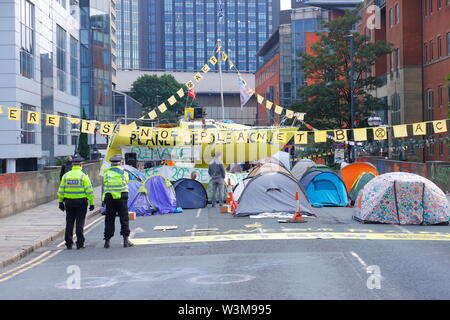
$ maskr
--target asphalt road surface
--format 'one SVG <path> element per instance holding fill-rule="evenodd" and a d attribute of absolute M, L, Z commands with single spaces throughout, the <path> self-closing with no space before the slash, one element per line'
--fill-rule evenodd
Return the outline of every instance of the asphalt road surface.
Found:
<path fill-rule="evenodd" d="M 138 299 L 201 300 L 230 299 L 234 300 L 279 299 L 450 299 L 450 226 L 407 226 L 359 224 L 351 219 L 352 208 L 324 208 L 316 210 L 317 217 L 308 217 L 305 224 L 284 224 L 275 219 L 236 218 L 228 214 L 220 214 L 217 209 L 206 208 L 199 210 L 186 210 L 182 213 L 142 217 L 130 222 L 134 247 L 123 249 L 118 218 L 116 222 L 116 233 L 110 249 L 103 249 L 103 216 L 97 216 L 86 223 L 86 249 L 66 251 L 61 238 L 6 269 L 0 270 L 0 299 Z M 154 226 L 177 226 L 177 230 L 155 231 Z M 205 228 L 212 229 L 207 231 L 185 231 Z"/>

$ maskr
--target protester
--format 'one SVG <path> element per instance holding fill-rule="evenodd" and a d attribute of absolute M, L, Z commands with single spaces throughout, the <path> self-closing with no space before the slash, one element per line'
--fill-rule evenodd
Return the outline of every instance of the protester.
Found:
<path fill-rule="evenodd" d="M 223 205 L 224 201 L 223 196 L 224 196 L 224 192 L 225 170 L 224 165 L 221 159 L 221 152 L 216 152 L 214 157 L 210 164 L 208 169 L 208 173 L 211 177 L 212 189 L 212 207 L 215 207 L 216 201 L 216 194 L 218 191 L 218 200 L 220 205 Z"/>

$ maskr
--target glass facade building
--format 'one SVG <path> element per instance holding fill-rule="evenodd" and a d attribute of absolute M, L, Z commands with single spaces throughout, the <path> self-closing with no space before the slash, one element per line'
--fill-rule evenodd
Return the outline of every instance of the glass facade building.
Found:
<path fill-rule="evenodd" d="M 116 13 L 117 37 L 118 41 L 117 46 L 117 65 L 119 69 L 135 69 L 139 68 L 139 28 L 139 0 L 116 0 Z M 155 37 L 154 33 L 151 37 Z"/>
<path fill-rule="evenodd" d="M 111 3 L 110 0 L 80 0 L 80 88 L 82 112 L 85 117 L 102 121 L 109 121 L 113 120 L 112 94 L 112 66 L 111 43 L 110 10 Z"/>
<path fill-rule="evenodd" d="M 279 0 L 229 0 L 225 1 L 207 0 L 188 0 L 184 1 L 174 0 L 150 0 L 141 2 L 141 22 L 142 56 L 148 58 L 142 60 L 144 69 L 181 70 L 199 70 L 215 52 L 217 41 L 221 39 L 223 48 L 229 55 L 240 71 L 246 71 L 255 72 L 262 63 L 262 60 L 257 58 L 256 53 L 277 26 L 280 6 Z"/>

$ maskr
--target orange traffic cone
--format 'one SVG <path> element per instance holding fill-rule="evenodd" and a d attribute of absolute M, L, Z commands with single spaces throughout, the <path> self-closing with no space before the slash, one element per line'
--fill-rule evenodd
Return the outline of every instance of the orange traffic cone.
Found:
<path fill-rule="evenodd" d="M 294 214 L 293 218 L 288 220 L 278 220 L 278 222 L 283 223 L 304 223 L 308 222 L 304 220 L 301 213 L 300 206 L 300 201 L 299 192 L 296 192 L 296 196 L 297 206 L 296 211 Z"/>

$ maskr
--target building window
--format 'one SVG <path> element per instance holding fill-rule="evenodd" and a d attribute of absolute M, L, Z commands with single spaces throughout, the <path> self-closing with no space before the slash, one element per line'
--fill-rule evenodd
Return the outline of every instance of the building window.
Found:
<path fill-rule="evenodd" d="M 434 45 L 433 40 L 430 40 L 429 43 L 429 48 L 430 52 L 429 55 L 430 61 L 433 61 L 434 59 Z"/>
<path fill-rule="evenodd" d="M 444 101 L 443 96 L 444 92 L 443 90 L 443 86 L 439 86 L 438 89 L 438 104 L 441 109 L 443 106 L 443 99 Z"/>
<path fill-rule="evenodd" d="M 57 24 L 57 86 L 60 91 L 66 91 L 66 31 Z"/>
<path fill-rule="evenodd" d="M 428 63 L 428 44 L 425 43 L 424 46 L 424 63 Z"/>
<path fill-rule="evenodd" d="M 438 58 L 442 57 L 442 38 L 440 35 L 437 40 L 438 48 Z"/>
<path fill-rule="evenodd" d="M 427 115 L 427 121 L 431 121 L 434 120 L 433 106 L 434 104 L 434 93 L 432 89 L 428 89 L 426 92 L 426 97 Z"/>
<path fill-rule="evenodd" d="M 392 114 L 391 112 L 392 120 L 391 118 L 392 125 L 396 125 L 401 123 L 401 116 L 400 99 L 400 95 L 397 93 L 392 96 L 391 95 Z"/>
<path fill-rule="evenodd" d="M 58 3 L 64 8 L 66 8 L 66 0 L 57 0 Z"/>
<path fill-rule="evenodd" d="M 429 0 L 429 14 L 431 15 L 433 11 L 433 0 Z"/>
<path fill-rule="evenodd" d="M 450 56 L 450 32 L 448 33 L 447 34 L 447 55 Z M 449 1 L 450 1 L 450 0 L 447 0 Z"/>
<path fill-rule="evenodd" d="M 71 35 L 70 40 L 70 56 L 71 54 L 70 63 L 70 69 L 71 89 L 71 95 L 76 96 L 78 95 L 78 41 L 74 38 Z"/>
<path fill-rule="evenodd" d="M 35 124 L 29 124 L 27 121 L 27 113 L 23 112 L 21 119 L 21 143 L 24 144 L 34 144 L 36 143 L 36 139 Z M 30 105 L 22 104 L 22 110 L 25 111 L 35 111 L 36 109 L 35 107 Z"/>
<path fill-rule="evenodd" d="M 58 128 L 58 145 L 66 145 L 67 143 L 67 114 L 61 113 L 58 112 L 58 116 L 60 116 L 60 124 Z"/>
<path fill-rule="evenodd" d="M 399 4 L 396 4 L 395 7 L 395 24 L 399 24 L 400 19 L 400 15 Z"/>
<path fill-rule="evenodd" d="M 389 27 L 392 27 L 393 25 L 393 10 L 391 7 L 389 10 Z"/>
<path fill-rule="evenodd" d="M 20 60 L 20 74 L 28 78 L 33 78 L 34 72 L 34 60 L 33 56 L 34 52 L 34 25 L 35 27 L 34 19 L 34 5 L 26 0 L 20 0 L 20 35 L 21 39 Z"/>

